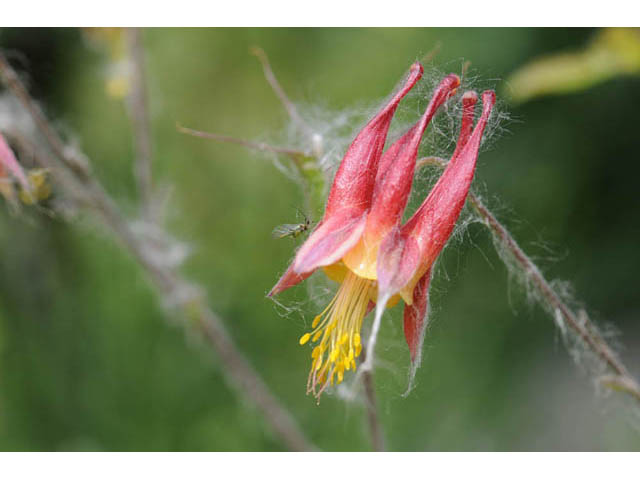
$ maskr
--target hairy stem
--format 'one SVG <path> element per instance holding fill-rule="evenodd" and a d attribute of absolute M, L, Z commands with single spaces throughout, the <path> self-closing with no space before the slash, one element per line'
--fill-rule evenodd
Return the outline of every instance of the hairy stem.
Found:
<path fill-rule="evenodd" d="M 19 100 L 30 115 L 53 153 L 54 160 L 43 152 L 36 157 L 41 165 L 58 167 L 68 174 L 55 177 L 61 179 L 63 188 L 71 190 L 71 195 L 85 200 L 105 226 L 141 266 L 157 290 L 158 297 L 176 299 L 176 305 L 215 353 L 224 365 L 223 372 L 228 382 L 245 398 L 261 412 L 265 420 L 287 448 L 294 450 L 316 450 L 315 446 L 308 440 L 284 405 L 278 400 L 236 345 L 225 329 L 223 321 L 208 307 L 201 295 L 185 295 L 185 292 L 200 291 L 172 267 L 159 262 L 149 254 L 144 238 L 135 234 L 113 200 L 91 174 L 88 162 L 85 158 L 65 147 L 64 143 L 30 95 L 4 56 L 0 52 L 0 79 Z"/>
<path fill-rule="evenodd" d="M 586 314 L 577 315 L 562 299 L 551 286 L 535 263 L 525 253 L 504 225 L 500 223 L 494 215 L 474 192 L 470 191 L 468 195 L 469 202 L 473 209 L 474 213 L 489 230 L 499 245 L 508 251 L 516 266 L 522 274 L 535 288 L 538 293 L 535 298 L 542 307 L 552 315 L 560 315 L 565 324 L 573 331 L 586 347 L 605 363 L 607 367 L 614 375 L 600 378 L 600 383 L 615 390 L 623 391 L 640 402 L 640 387 L 637 382 L 630 374 L 628 370 L 612 349 Z M 434 165 L 445 168 L 447 161 L 437 157 L 428 157 L 418 160 L 417 168 L 427 165 Z"/>
<path fill-rule="evenodd" d="M 385 451 L 384 437 L 381 425 L 378 416 L 377 403 L 375 391 L 375 384 L 372 371 L 368 370 L 363 372 L 362 380 L 364 387 L 366 402 L 367 415 L 371 440 L 373 451 Z"/>
<path fill-rule="evenodd" d="M 253 55 L 255 55 L 261 63 L 263 68 L 264 76 L 288 114 L 294 124 L 299 127 L 310 140 L 312 140 L 314 133 L 310 126 L 305 122 L 298 112 L 293 102 L 288 97 L 278 81 L 271 67 L 267 56 L 263 49 L 259 47 L 254 47 L 250 50 Z"/>
<path fill-rule="evenodd" d="M 302 183 L 302 191 L 305 197 L 306 209 L 309 213 L 309 217 L 314 221 L 318 220 L 324 207 L 325 201 L 325 177 L 319 165 L 317 158 L 302 151 L 285 147 L 276 146 L 263 142 L 256 142 L 224 135 L 192 129 L 178 124 L 175 126 L 179 132 L 196 137 L 210 139 L 218 142 L 235 144 L 251 150 L 285 155 L 291 160 Z"/>

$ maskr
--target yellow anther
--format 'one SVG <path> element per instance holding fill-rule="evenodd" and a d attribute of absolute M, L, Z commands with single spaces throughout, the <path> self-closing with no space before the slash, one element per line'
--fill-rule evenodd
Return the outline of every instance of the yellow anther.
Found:
<path fill-rule="evenodd" d="M 315 369 L 316 371 L 320 370 L 321 367 L 323 362 L 323 354 L 322 354 L 314 361 L 316 362 Z"/>
<path fill-rule="evenodd" d="M 300 338 L 301 345 L 311 341 L 313 346 L 311 354 L 312 360 L 310 379 L 311 389 L 317 394 L 321 393 L 326 386 L 343 382 L 346 370 L 356 370 L 355 358 L 363 351 L 360 329 L 367 304 L 375 287 L 375 282 L 348 272 L 343 280 L 342 285 L 335 298 L 321 314 L 314 317 L 309 332 Z"/>

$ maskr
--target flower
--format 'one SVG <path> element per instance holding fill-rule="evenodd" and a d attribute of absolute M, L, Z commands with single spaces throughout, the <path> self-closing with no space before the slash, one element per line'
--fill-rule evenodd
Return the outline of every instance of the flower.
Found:
<path fill-rule="evenodd" d="M 378 256 L 378 296 L 383 299 L 399 293 L 406 305 L 404 312 L 404 330 L 412 361 L 415 366 L 423 338 L 428 302 L 428 291 L 431 275 L 431 267 L 452 233 L 465 201 L 473 178 L 481 139 L 489 117 L 495 102 L 495 92 L 487 91 L 482 94 L 483 110 L 476 127 L 472 131 L 474 112 L 477 96 L 474 92 L 466 92 L 462 97 L 463 107 L 461 129 L 455 151 L 444 172 L 426 199 L 406 223 L 393 229 L 382 242 Z"/>
<path fill-rule="evenodd" d="M 391 120 L 399 103 L 423 75 L 423 67 L 417 62 L 412 67 L 403 85 L 384 108 L 364 127 L 347 150 L 334 179 L 322 220 L 297 252 L 293 262 L 268 295 L 274 295 L 304 280 L 320 267 L 329 278 L 341 284 L 335 296 L 323 312 L 314 318 L 310 331 L 300 338 L 301 345 L 311 342 L 314 346 L 307 390 L 318 397 L 328 385 L 342 382 L 345 370 L 356 370 L 356 360 L 362 352 L 361 328 L 364 316 L 376 306 L 376 318 L 367 349 L 372 353 L 382 311 L 398 302 L 402 298 L 405 302 L 405 329 L 412 359 L 415 359 L 417 332 L 421 326 L 419 317 L 426 312 L 426 296 L 430 267 L 450 235 L 464 202 L 473 174 L 480 138 L 491 107 L 486 103 L 482 118 L 472 135 L 473 108 L 476 102 L 476 95 L 470 92 L 463 97 L 464 112 L 460 138 L 451 163 L 423 205 L 406 225 L 401 226 L 401 221 L 411 190 L 419 145 L 424 131 L 437 111 L 456 90 L 461 81 L 454 73 L 446 76 L 436 88 L 427 108 L 420 120 L 382 154 Z M 370 354 L 365 361 L 370 364 Z"/>
<path fill-rule="evenodd" d="M 24 189 L 28 190 L 30 187 L 26 176 L 22 168 L 18 162 L 13 152 L 2 135 L 0 133 L 0 176 L 6 177 L 6 169 L 17 179 Z"/>
<path fill-rule="evenodd" d="M 8 175 L 9 172 L 20 184 L 24 192 L 31 192 L 30 184 L 24 171 L 18 162 L 13 152 L 1 133 L 0 135 L 0 193 L 10 204 L 15 206 L 15 191 L 12 183 Z"/>

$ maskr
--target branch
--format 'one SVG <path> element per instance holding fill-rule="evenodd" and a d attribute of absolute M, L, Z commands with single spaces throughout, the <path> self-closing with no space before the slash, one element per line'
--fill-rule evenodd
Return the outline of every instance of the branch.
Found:
<path fill-rule="evenodd" d="M 514 264 L 525 279 L 533 285 L 538 293 L 535 298 L 542 307 L 552 316 L 559 315 L 562 319 L 590 351 L 594 353 L 607 367 L 615 375 L 600 377 L 600 383 L 615 390 L 623 391 L 640 401 L 640 386 L 606 341 L 600 334 L 597 328 L 583 311 L 579 316 L 568 306 L 554 290 L 533 261 L 527 256 L 507 229 L 497 219 L 474 192 L 470 191 L 468 195 L 469 202 L 476 216 L 481 220 L 482 224 L 490 230 L 497 244 L 506 250 L 514 260 Z M 441 168 L 446 167 L 447 161 L 437 157 L 427 157 L 417 161 L 416 168 L 428 165 L 435 165 Z"/>
<path fill-rule="evenodd" d="M 305 197 L 306 206 L 310 217 L 316 221 L 323 210 L 325 203 L 325 179 L 316 157 L 303 151 L 284 147 L 275 146 L 262 142 L 255 142 L 228 136 L 191 129 L 177 124 L 176 127 L 179 132 L 196 137 L 209 139 L 224 143 L 230 143 L 238 145 L 251 150 L 286 155 L 293 163 L 296 168 L 297 173 L 302 181 L 302 190 Z"/>
<path fill-rule="evenodd" d="M 144 50 L 140 28 L 129 28 L 124 31 L 131 69 L 131 89 L 128 97 L 129 103 L 129 108 L 134 135 L 136 155 L 134 165 L 134 176 L 137 182 L 139 196 L 144 216 L 151 221 L 152 213 L 153 180 L 152 175 L 152 152 L 151 127 L 149 118 L 147 101 L 148 97 L 146 83 L 144 61 Z"/>
<path fill-rule="evenodd" d="M 259 47 L 254 47 L 249 50 L 261 62 L 266 80 L 269 84 L 287 112 L 293 123 L 299 127 L 311 141 L 313 139 L 314 133 L 312 129 L 303 119 L 299 114 L 296 107 L 290 100 L 280 85 L 271 67 L 267 56 L 263 49 Z"/>
<path fill-rule="evenodd" d="M 179 132 L 196 137 L 209 139 L 224 143 L 230 143 L 242 146 L 249 149 L 259 151 L 286 155 L 292 158 L 306 156 L 306 153 L 302 151 L 283 147 L 275 146 L 262 142 L 254 142 L 234 137 L 211 133 L 193 129 L 176 124 L 176 128 Z"/>
<path fill-rule="evenodd" d="M 384 437 L 382 427 L 379 420 L 377 408 L 377 403 L 375 391 L 375 384 L 372 370 L 367 370 L 362 372 L 362 380 L 364 387 L 366 402 L 367 416 L 372 446 L 374 451 L 385 451 Z"/>
<path fill-rule="evenodd" d="M 47 166 L 57 166 L 67 171 L 70 182 L 62 185 L 74 189 L 79 189 L 104 225 L 137 261 L 146 273 L 160 298 L 174 299 L 176 305 L 217 355 L 224 366 L 223 371 L 228 382 L 232 385 L 262 413 L 265 420 L 288 448 L 292 450 L 316 450 L 315 446 L 305 436 L 289 412 L 274 395 L 235 344 L 225 329 L 223 321 L 207 306 L 201 295 L 193 294 L 199 290 L 172 267 L 150 255 L 148 246 L 144 237 L 135 234 L 113 200 L 104 190 L 101 185 L 90 173 L 88 160 L 66 148 L 63 142 L 28 92 L 2 53 L 0 53 L 0 79 L 21 102 L 34 121 L 53 153 L 53 158 L 42 152 L 36 157 L 41 164 Z M 69 180 L 66 176 L 61 176 L 62 181 Z"/>

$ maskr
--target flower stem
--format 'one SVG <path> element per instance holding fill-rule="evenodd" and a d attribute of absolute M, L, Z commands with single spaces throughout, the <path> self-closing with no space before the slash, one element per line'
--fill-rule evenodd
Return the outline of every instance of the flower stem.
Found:
<path fill-rule="evenodd" d="M 366 399 L 366 407 L 372 446 L 373 451 L 385 451 L 384 438 L 382 428 L 379 420 L 375 390 L 375 384 L 373 376 L 373 371 L 369 370 L 363 372 L 362 377 Z"/>
<path fill-rule="evenodd" d="M 604 376 L 598 379 L 601 384 L 612 389 L 625 392 L 640 402 L 640 387 L 637 382 L 630 374 L 628 370 L 596 328 L 584 311 L 579 316 L 570 308 L 554 290 L 535 263 L 525 253 L 505 226 L 499 222 L 495 216 L 474 192 L 470 191 L 468 195 L 469 202 L 473 209 L 474 213 L 485 227 L 489 229 L 497 245 L 507 251 L 524 279 L 534 287 L 538 294 L 535 298 L 542 307 L 552 316 L 559 315 L 585 346 L 599 358 L 614 375 Z M 417 168 L 427 165 L 435 165 L 441 168 L 446 166 L 446 160 L 436 157 L 429 157 L 418 160 Z"/>

